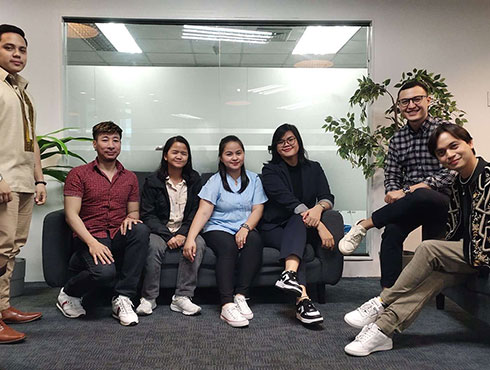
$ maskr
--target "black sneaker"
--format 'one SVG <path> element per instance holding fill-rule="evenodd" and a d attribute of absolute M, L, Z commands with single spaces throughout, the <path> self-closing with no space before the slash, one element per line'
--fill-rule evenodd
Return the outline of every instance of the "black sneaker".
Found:
<path fill-rule="evenodd" d="M 296 272 L 292 271 L 283 271 L 278 281 L 276 281 L 275 286 L 280 289 L 289 293 L 291 293 L 298 297 L 302 297 L 302 288 L 297 280 L 297 276 Z"/>
<path fill-rule="evenodd" d="M 296 318 L 300 321 L 305 324 L 318 324 L 323 322 L 323 318 L 321 314 L 314 306 L 312 302 L 309 298 L 305 298 L 296 304 Z"/>

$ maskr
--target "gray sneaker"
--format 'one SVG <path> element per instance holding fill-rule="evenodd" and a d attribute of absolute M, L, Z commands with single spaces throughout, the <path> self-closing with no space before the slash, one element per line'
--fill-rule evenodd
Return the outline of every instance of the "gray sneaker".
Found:
<path fill-rule="evenodd" d="M 58 296 L 56 306 L 62 313 L 65 317 L 72 318 L 77 318 L 85 316 L 86 312 L 81 303 L 82 299 L 77 297 L 73 297 L 68 295 L 64 292 L 64 288 L 62 288 Z"/>
<path fill-rule="evenodd" d="M 366 236 L 367 230 L 362 226 L 358 223 L 352 227 L 346 235 L 340 240 L 338 245 L 340 252 L 344 255 L 351 255 L 358 247 L 365 236 Z"/>
<path fill-rule="evenodd" d="M 185 315 L 190 316 L 200 313 L 201 307 L 192 302 L 190 298 L 186 296 L 178 296 L 174 295 L 172 298 L 172 301 L 170 305 L 170 309 L 175 312 L 179 312 Z"/>

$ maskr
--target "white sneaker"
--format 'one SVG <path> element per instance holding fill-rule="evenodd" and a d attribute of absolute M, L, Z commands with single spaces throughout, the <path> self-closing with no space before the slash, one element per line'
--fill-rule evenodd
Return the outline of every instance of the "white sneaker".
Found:
<path fill-rule="evenodd" d="M 136 313 L 141 316 L 144 316 L 152 314 L 153 310 L 155 309 L 157 305 L 156 303 L 156 299 L 147 299 L 141 296 L 140 303 L 136 309 Z"/>
<path fill-rule="evenodd" d="M 132 326 L 137 325 L 139 321 L 137 314 L 133 310 L 133 304 L 129 298 L 125 296 L 120 295 L 117 297 L 112 299 L 112 316 L 117 319 L 119 319 L 120 324 L 126 326 Z"/>
<path fill-rule="evenodd" d="M 354 341 L 345 346 L 344 350 L 348 354 L 355 356 L 366 356 L 372 353 L 372 352 L 390 350 L 393 348 L 393 343 L 392 339 L 385 335 L 375 323 L 370 324 L 365 326 L 361 331 L 356 337 Z"/>
<path fill-rule="evenodd" d="M 343 255 L 349 255 L 353 253 L 357 248 L 360 244 L 364 237 L 366 236 L 367 230 L 362 226 L 358 223 L 358 224 L 354 225 L 349 231 L 339 242 L 338 247 L 340 251 Z"/>
<path fill-rule="evenodd" d="M 78 318 L 86 315 L 86 312 L 81 303 L 82 299 L 77 297 L 73 297 L 66 294 L 62 288 L 58 296 L 56 305 L 63 315 L 69 318 Z"/>
<path fill-rule="evenodd" d="M 253 319 L 253 313 L 246 302 L 247 298 L 240 294 L 234 296 L 234 302 L 238 308 L 238 309 L 243 317 L 249 320 Z"/>
<path fill-rule="evenodd" d="M 179 296 L 173 295 L 171 305 L 170 303 L 170 308 L 172 311 L 179 312 L 185 315 L 190 316 L 198 314 L 201 310 L 201 307 L 192 302 L 190 298 L 186 296 Z"/>
<path fill-rule="evenodd" d="M 221 312 L 220 318 L 231 326 L 234 327 L 244 327 L 249 325 L 249 321 L 241 314 L 237 305 L 233 303 L 228 303 L 223 306 Z"/>
<path fill-rule="evenodd" d="M 384 312 L 384 308 L 381 301 L 380 297 L 375 297 L 366 302 L 359 307 L 355 310 L 348 313 L 344 315 L 344 321 L 352 327 L 360 329 L 369 324 L 374 323 L 379 316 Z"/>

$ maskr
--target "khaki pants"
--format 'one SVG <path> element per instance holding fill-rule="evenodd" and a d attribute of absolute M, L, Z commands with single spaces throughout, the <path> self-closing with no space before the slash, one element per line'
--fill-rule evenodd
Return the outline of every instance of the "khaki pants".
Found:
<path fill-rule="evenodd" d="M 12 192 L 13 200 L 7 203 L 0 203 L 0 266 L 7 261 L 7 270 L 5 274 L 0 277 L 0 312 L 10 307 L 9 299 L 10 293 L 10 281 L 15 262 L 15 257 L 20 251 L 20 247 L 26 243 L 31 219 L 33 206 L 34 202 L 32 193 L 22 193 Z"/>
<path fill-rule="evenodd" d="M 384 304 L 388 305 L 382 315 L 377 319 L 376 323 L 385 334 L 390 336 L 396 331 L 402 331 L 413 322 L 425 304 L 443 289 L 463 282 L 471 274 L 478 272 L 464 261 L 463 241 L 426 240 L 418 247 L 412 260 L 404 269 L 392 287 L 384 290 L 381 295 Z"/>

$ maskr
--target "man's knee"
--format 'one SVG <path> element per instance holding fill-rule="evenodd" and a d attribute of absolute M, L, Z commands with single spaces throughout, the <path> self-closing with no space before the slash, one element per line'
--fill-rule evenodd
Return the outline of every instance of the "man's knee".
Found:
<path fill-rule="evenodd" d="M 167 249 L 167 245 L 165 241 L 159 236 L 155 234 L 150 234 L 149 238 L 148 249 L 148 256 L 152 256 L 163 255 Z"/>
<path fill-rule="evenodd" d="M 148 241 L 150 234 L 150 230 L 145 224 L 141 223 L 136 223 L 138 224 L 133 224 L 131 230 L 128 229 L 127 232 L 128 237 L 131 237 L 141 241 Z"/>
<path fill-rule="evenodd" d="M 99 262 L 99 264 L 92 268 L 90 272 L 92 280 L 99 285 L 105 285 L 110 283 L 114 281 L 116 277 L 116 268 L 114 263 L 108 264 L 103 264 Z"/>

